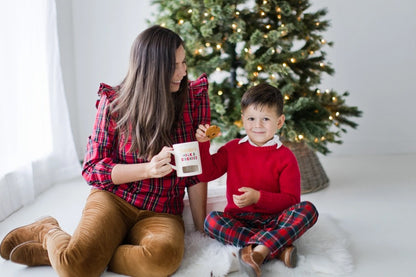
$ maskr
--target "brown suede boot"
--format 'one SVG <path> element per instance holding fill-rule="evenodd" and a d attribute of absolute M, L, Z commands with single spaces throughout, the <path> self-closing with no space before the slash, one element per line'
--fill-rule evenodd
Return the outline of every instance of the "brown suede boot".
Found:
<path fill-rule="evenodd" d="M 244 272 L 250 277 L 260 277 L 262 273 L 261 270 L 261 266 L 263 263 L 264 259 L 265 258 L 261 256 L 261 254 L 253 251 L 253 245 L 249 245 L 239 250 L 239 254 L 240 270 Z"/>
<path fill-rule="evenodd" d="M 291 245 L 291 246 L 286 247 L 280 255 L 279 258 L 279 260 L 283 261 L 283 262 L 287 267 L 292 268 L 296 267 L 297 263 L 297 250 L 295 246 Z"/>
<path fill-rule="evenodd" d="M 58 222 L 52 217 L 48 216 L 37 221 L 31 224 L 20 227 L 13 230 L 8 233 L 4 238 L 1 243 L 0 248 L 0 253 L 2 258 L 8 260 L 13 249 L 20 244 L 25 242 L 32 241 L 42 243 L 44 235 L 50 230 L 53 229 L 60 228 Z"/>
<path fill-rule="evenodd" d="M 10 256 L 10 260 L 13 262 L 29 266 L 51 265 L 49 259 L 47 250 L 43 248 L 41 243 L 34 241 L 29 241 L 22 243 L 17 246 L 11 251 Z"/>

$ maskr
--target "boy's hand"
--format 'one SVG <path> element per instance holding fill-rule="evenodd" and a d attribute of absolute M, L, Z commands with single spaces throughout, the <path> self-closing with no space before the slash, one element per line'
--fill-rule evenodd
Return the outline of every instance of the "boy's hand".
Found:
<path fill-rule="evenodd" d="M 214 125 L 210 126 L 209 124 L 204 124 L 206 125 L 199 125 L 199 127 L 195 135 L 198 142 L 205 142 L 220 135 L 220 128 Z"/>
<path fill-rule="evenodd" d="M 247 187 L 242 187 L 237 190 L 244 193 L 240 195 L 233 195 L 233 200 L 236 206 L 240 208 L 246 207 L 251 205 L 257 203 L 260 197 L 260 192 L 254 189 Z"/>

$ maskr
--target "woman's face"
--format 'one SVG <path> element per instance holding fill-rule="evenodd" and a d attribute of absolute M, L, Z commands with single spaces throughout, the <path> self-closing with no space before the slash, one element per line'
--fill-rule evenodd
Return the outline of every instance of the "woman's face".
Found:
<path fill-rule="evenodd" d="M 185 55 L 185 50 L 183 46 L 182 45 L 177 48 L 176 53 L 176 58 L 175 71 L 172 78 L 170 85 L 170 91 L 173 92 L 177 92 L 179 89 L 181 81 L 186 74 L 187 74 L 186 69 L 187 69 Z"/>

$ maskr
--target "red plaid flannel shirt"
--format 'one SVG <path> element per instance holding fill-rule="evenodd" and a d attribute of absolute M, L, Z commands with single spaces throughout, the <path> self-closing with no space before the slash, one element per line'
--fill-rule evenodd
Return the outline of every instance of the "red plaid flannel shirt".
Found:
<path fill-rule="evenodd" d="M 118 140 L 115 128 L 116 123 L 109 114 L 109 104 L 118 96 L 112 87 L 101 83 L 98 93 L 100 98 L 97 102 L 97 113 L 92 134 L 89 138 L 83 166 L 82 174 L 88 184 L 98 189 L 105 190 L 111 192 L 140 209 L 173 214 L 182 214 L 183 208 L 183 199 L 186 187 L 191 186 L 199 182 L 197 177 L 180 178 L 176 176 L 176 171 L 162 178 L 156 178 L 118 185 L 113 184 L 111 177 L 111 171 L 116 164 L 142 163 L 147 161 L 139 158 L 137 152 L 130 153 L 126 150 L 131 146 L 131 137 L 124 148 Z M 189 82 L 189 97 L 184 107 L 183 118 L 172 139 L 175 143 L 195 141 L 195 133 L 199 124 L 210 124 L 210 113 L 208 93 L 208 83 L 206 74 L 202 74 L 195 82 Z"/>

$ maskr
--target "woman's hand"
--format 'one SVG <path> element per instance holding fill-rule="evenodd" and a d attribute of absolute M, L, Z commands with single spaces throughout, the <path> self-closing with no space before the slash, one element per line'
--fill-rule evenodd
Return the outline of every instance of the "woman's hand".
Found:
<path fill-rule="evenodd" d="M 147 165 L 147 171 L 150 179 L 151 178 L 160 178 L 165 176 L 174 170 L 170 164 L 171 160 L 171 155 L 170 151 L 173 151 L 173 148 L 165 146 L 158 154 L 152 157 L 150 161 Z"/>
<path fill-rule="evenodd" d="M 237 190 L 244 193 L 240 195 L 233 195 L 233 200 L 235 205 L 240 208 L 246 207 L 251 205 L 257 203 L 260 197 L 260 192 L 254 189 L 247 187 L 242 187 Z"/>

